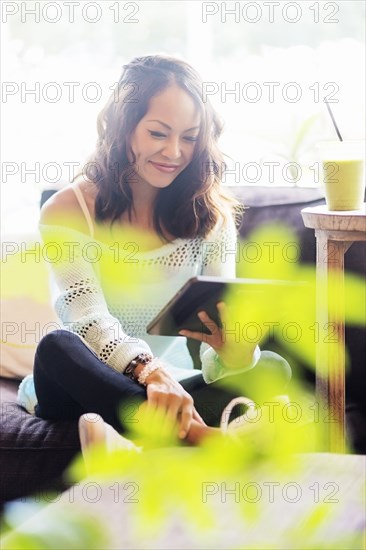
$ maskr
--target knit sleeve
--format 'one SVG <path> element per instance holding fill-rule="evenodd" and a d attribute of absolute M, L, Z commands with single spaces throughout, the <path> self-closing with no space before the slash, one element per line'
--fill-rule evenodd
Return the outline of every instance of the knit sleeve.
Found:
<path fill-rule="evenodd" d="M 236 278 L 236 265 L 238 250 L 237 232 L 233 218 L 230 218 L 226 221 L 221 223 L 203 245 L 204 247 L 202 275 L 206 275 L 221 276 L 227 278 Z M 202 343 L 200 349 L 200 355 L 202 366 L 202 374 L 206 383 L 211 383 L 227 375 L 229 373 L 221 363 L 218 356 L 211 346 L 206 343 Z M 236 373 L 247 371 L 255 366 L 260 356 L 260 348 L 257 346 L 254 352 L 253 359 L 251 363 L 242 367 L 238 366 Z"/>
<path fill-rule="evenodd" d="M 118 319 L 110 314 L 101 284 L 99 274 L 100 257 L 108 249 L 87 235 L 66 227 L 45 225 L 40 224 L 40 229 L 43 241 L 43 257 L 50 265 L 54 278 L 59 290 L 55 305 L 56 312 L 65 328 L 79 335 L 102 361 L 117 371 L 123 372 L 131 360 L 139 354 L 144 352 L 151 353 L 151 349 L 145 341 L 137 338 L 133 338 L 126 334 Z"/>

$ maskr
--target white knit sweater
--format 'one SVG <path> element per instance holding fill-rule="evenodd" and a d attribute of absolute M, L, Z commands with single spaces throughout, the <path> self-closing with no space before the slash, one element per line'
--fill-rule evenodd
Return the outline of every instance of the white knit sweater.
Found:
<path fill-rule="evenodd" d="M 115 370 L 122 372 L 133 358 L 143 352 L 148 352 L 163 359 L 174 377 L 179 380 L 196 373 L 186 345 L 186 337 L 153 336 L 146 333 L 146 326 L 185 282 L 191 277 L 198 275 L 211 275 L 235 278 L 237 234 L 234 221 L 220 222 L 206 238 L 183 239 L 179 238 L 157 249 L 140 252 L 135 242 L 106 244 L 87 235 L 65 227 L 39 225 L 45 244 L 45 254 L 49 259 L 59 292 L 55 305 L 56 311 L 65 328 L 79 335 L 101 360 Z M 201 344 L 202 375 L 208 384 L 227 374 L 216 360 L 214 350 L 206 344 Z M 257 348 L 252 364 L 240 370 L 246 370 L 253 367 L 257 361 L 260 353 Z"/>

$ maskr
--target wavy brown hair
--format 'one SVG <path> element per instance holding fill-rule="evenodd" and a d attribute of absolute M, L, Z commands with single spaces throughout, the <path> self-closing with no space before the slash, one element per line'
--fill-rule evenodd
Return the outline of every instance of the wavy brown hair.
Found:
<path fill-rule="evenodd" d="M 206 236 L 214 227 L 220 218 L 232 215 L 239 224 L 241 209 L 240 204 L 222 188 L 221 181 L 226 165 L 217 144 L 223 126 L 208 100 L 203 102 L 202 93 L 202 81 L 197 72 L 187 63 L 181 60 L 161 55 L 155 55 L 136 58 L 124 66 L 118 86 L 99 115 L 97 121 L 98 139 L 96 148 L 85 167 L 83 173 L 90 181 L 94 182 L 98 190 L 95 203 L 95 213 L 96 221 L 101 222 L 109 220 L 113 223 L 127 210 L 130 218 L 133 199 L 128 179 L 133 175 L 134 161 L 129 163 L 128 154 L 132 135 L 137 125 L 149 109 L 149 100 L 170 86 L 176 84 L 189 94 L 198 108 L 201 116 L 200 130 L 191 162 L 174 180 L 170 185 L 159 190 L 155 199 L 153 215 L 154 227 L 159 236 L 165 239 L 163 229 L 179 238 L 192 238 L 196 236 Z"/>

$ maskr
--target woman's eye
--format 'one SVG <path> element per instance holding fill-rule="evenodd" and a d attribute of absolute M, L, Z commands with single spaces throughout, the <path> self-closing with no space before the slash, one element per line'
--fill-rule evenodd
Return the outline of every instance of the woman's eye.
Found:
<path fill-rule="evenodd" d="M 166 135 L 160 132 L 154 131 L 149 131 L 150 135 L 153 137 L 159 138 L 163 138 L 167 136 Z"/>
<path fill-rule="evenodd" d="M 162 139 L 167 137 L 166 134 L 162 133 L 158 131 L 151 131 L 149 130 L 150 135 L 155 138 L 159 138 Z M 196 136 L 185 136 L 183 139 L 186 141 L 190 142 L 194 142 L 197 141 L 198 137 Z"/>

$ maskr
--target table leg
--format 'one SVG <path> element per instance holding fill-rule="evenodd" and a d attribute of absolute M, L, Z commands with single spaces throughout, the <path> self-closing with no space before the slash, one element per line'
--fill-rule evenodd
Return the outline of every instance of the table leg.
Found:
<path fill-rule="evenodd" d="M 323 412 L 320 416 L 320 421 L 325 422 L 326 450 L 341 453 L 345 452 L 345 347 L 344 324 L 344 255 L 351 243 L 331 240 L 325 232 L 319 229 L 316 233 L 317 241 L 317 319 L 319 329 L 319 342 L 317 346 L 316 369 L 316 390 L 317 400 Z"/>

